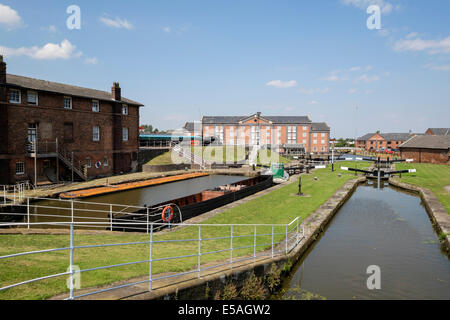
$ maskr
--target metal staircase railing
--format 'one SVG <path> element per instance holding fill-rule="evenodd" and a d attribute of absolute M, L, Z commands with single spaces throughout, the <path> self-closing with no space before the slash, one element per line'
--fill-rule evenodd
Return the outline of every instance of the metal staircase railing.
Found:
<path fill-rule="evenodd" d="M 173 142 L 172 143 L 172 151 L 176 152 L 179 156 L 191 162 L 192 163 L 199 165 L 201 169 L 205 169 L 207 165 L 206 161 L 201 157 L 192 152 L 188 149 L 187 148 L 183 148 L 179 143 Z"/>

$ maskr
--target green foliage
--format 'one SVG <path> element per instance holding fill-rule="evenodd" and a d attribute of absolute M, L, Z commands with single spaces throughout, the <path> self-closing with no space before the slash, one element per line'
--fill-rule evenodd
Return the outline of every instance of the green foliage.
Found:
<path fill-rule="evenodd" d="M 240 296 L 245 300 L 261 300 L 265 299 L 268 293 L 267 289 L 265 289 L 264 284 L 261 278 L 257 277 L 253 271 L 250 276 L 245 282 L 240 292 Z"/>
<path fill-rule="evenodd" d="M 281 280 L 281 270 L 275 265 L 277 264 L 272 263 L 269 270 L 268 271 L 265 275 L 264 277 L 264 281 L 265 285 L 270 292 L 272 293 L 280 286 Z"/>

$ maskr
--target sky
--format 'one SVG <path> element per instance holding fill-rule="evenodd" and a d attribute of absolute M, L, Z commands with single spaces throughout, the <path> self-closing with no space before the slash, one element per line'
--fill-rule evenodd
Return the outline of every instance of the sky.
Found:
<path fill-rule="evenodd" d="M 262 0 L 230 1 L 216 0 L 86 1 L 42 0 L 38 1 L 0 0 L 0 53 L 5 56 L 8 73 L 109 91 L 114 81 L 120 82 L 123 96 L 144 104 L 140 116 L 140 124 L 151 124 L 161 130 L 180 128 L 187 121 L 200 120 L 203 115 L 250 115 L 261 111 L 262 115 L 309 116 L 313 122 L 327 122 L 331 129 L 331 136 L 353 138 L 369 132 L 423 132 L 430 127 L 450 127 L 450 0 L 308 0 Z M 379 29 L 367 27 L 373 12 L 366 13 L 369 5 L 376 5 L 380 10 Z M 73 4 L 79 8 L 79 19 L 74 19 Z"/>

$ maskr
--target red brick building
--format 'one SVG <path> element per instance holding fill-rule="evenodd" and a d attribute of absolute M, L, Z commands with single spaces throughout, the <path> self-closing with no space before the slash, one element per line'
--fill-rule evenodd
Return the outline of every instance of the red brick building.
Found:
<path fill-rule="evenodd" d="M 314 123 L 306 116 L 267 116 L 257 113 L 249 116 L 203 116 L 201 123 L 202 135 L 204 139 L 215 137 L 219 143 L 227 145 L 244 145 L 249 146 L 258 144 L 268 146 L 276 145 L 285 150 L 302 149 L 306 152 L 322 153 L 329 151 L 330 127 L 325 123 Z"/>
<path fill-rule="evenodd" d="M 424 133 L 427 135 L 450 135 L 450 128 L 428 128 L 426 132 Z"/>
<path fill-rule="evenodd" d="M 0 184 L 9 184 L 26 180 L 34 182 L 36 176 L 38 182 L 52 180 L 71 179 L 72 171 L 76 179 L 88 179 L 94 177 L 131 172 L 137 165 L 139 126 L 139 108 L 142 104 L 122 97 L 119 83 L 114 83 L 110 92 L 101 91 L 9 74 L 6 71 L 6 64 L 0 55 L 0 125 Z"/>
<path fill-rule="evenodd" d="M 401 157 L 405 159 L 413 159 L 415 162 L 422 163 L 445 164 L 450 165 L 450 135 L 423 135 L 421 136 L 416 136 L 399 146 Z"/>
<path fill-rule="evenodd" d="M 365 135 L 358 138 L 355 143 L 355 147 L 358 148 L 364 149 L 368 151 L 380 151 L 384 149 L 390 149 L 397 150 L 400 145 L 412 137 L 415 134 L 407 133 L 369 133 Z"/>

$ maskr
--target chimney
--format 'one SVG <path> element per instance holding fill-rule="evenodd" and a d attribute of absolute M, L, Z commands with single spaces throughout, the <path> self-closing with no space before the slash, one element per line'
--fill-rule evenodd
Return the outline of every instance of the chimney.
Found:
<path fill-rule="evenodd" d="M 1 54 L 0 57 L 0 83 L 6 83 L 6 64 L 3 60 L 3 56 Z"/>
<path fill-rule="evenodd" d="M 121 89 L 118 82 L 114 82 L 112 88 L 112 98 L 117 101 L 121 101 Z"/>

